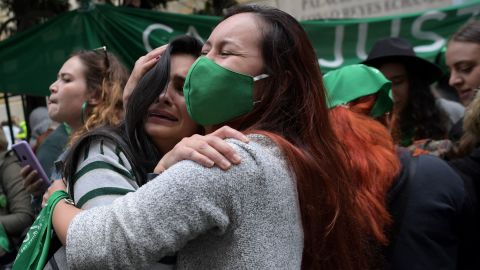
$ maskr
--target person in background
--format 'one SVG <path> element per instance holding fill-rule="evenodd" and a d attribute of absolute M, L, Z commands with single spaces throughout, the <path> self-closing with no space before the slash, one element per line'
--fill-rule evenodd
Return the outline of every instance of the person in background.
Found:
<path fill-rule="evenodd" d="M 466 106 L 465 116 L 455 126 L 450 135 L 454 139 L 458 140 L 458 149 L 452 152 L 449 163 L 462 177 L 466 184 L 466 190 L 470 195 L 472 203 L 476 206 L 472 211 L 477 219 L 469 223 L 475 233 L 465 232 L 465 237 L 471 239 L 471 244 L 464 249 L 464 253 L 467 258 L 473 258 L 467 266 L 473 265 L 470 269 L 480 269 L 480 263 L 479 255 L 477 246 L 480 241 L 480 233 L 477 232 L 480 225 L 480 207 L 479 203 L 480 193 L 480 127 L 480 98 L 478 92 L 480 84 L 480 20 L 468 22 L 452 35 L 447 44 L 446 56 L 446 63 L 450 70 L 451 74 L 449 84 L 456 89 L 460 97 L 461 102 Z"/>
<path fill-rule="evenodd" d="M 30 135 L 30 140 L 29 142 L 34 152 L 35 152 L 38 147 L 43 141 L 42 139 L 38 140 L 37 139 L 47 133 L 48 133 L 54 130 L 50 129 L 52 122 L 48 115 L 48 109 L 42 106 L 36 108 L 30 113 L 29 120 L 29 125 L 31 130 Z"/>
<path fill-rule="evenodd" d="M 456 89 L 462 103 L 467 106 L 471 103 L 475 96 L 476 90 L 480 85 L 480 21 L 472 21 L 460 28 L 457 32 L 452 35 L 447 44 L 447 49 L 445 54 L 447 67 L 450 69 L 450 85 Z"/>
<path fill-rule="evenodd" d="M 69 138 L 71 131 L 67 124 L 54 122 L 54 129 L 50 131 L 48 135 L 43 138 L 43 142 L 35 148 L 35 153 L 39 161 L 47 176 L 52 177 L 52 175 L 55 170 L 54 164 L 59 158 L 64 151 L 68 143 Z M 40 196 L 45 187 L 37 186 L 36 182 L 32 182 L 32 180 L 27 180 L 26 185 L 27 191 L 31 193 L 32 195 L 36 196 Z M 28 176 L 31 170 L 27 169 L 21 172 L 28 179 L 32 178 L 36 180 L 36 172 L 32 171 L 35 174 Z M 54 176 L 57 176 L 56 172 Z"/>
<path fill-rule="evenodd" d="M 36 138 L 34 143 L 35 143 L 32 147 L 33 151 L 34 149 L 35 154 L 37 154 L 39 148 L 52 132 L 56 130 L 60 124 L 54 121 L 51 121 L 49 126 L 47 130 Z"/>
<path fill-rule="evenodd" d="M 450 77 L 449 82 L 451 86 L 455 88 L 463 105 L 466 107 L 471 103 L 480 84 L 480 21 L 473 21 L 466 24 L 455 33 L 452 35 L 447 44 L 447 49 L 445 55 L 445 61 L 450 71 Z M 460 119 L 452 129 L 449 135 L 455 141 L 459 140 L 463 133 L 463 119 Z"/>
<path fill-rule="evenodd" d="M 10 132 L 10 128 L 8 124 L 8 121 L 3 121 L 0 123 L 2 127 L 2 129 L 6 137 L 7 143 L 7 149 L 11 149 L 12 144 L 13 144 L 16 142 L 15 139 L 17 135 L 21 130 L 18 126 L 17 123 L 18 122 L 16 117 L 12 117 L 12 124 L 11 129 L 13 133 L 14 138 L 13 139 L 13 143 L 12 142 L 11 134 Z"/>
<path fill-rule="evenodd" d="M 455 88 L 451 87 L 449 83 L 450 76 L 450 72 L 446 64 L 445 59 L 446 46 L 443 46 L 435 58 L 434 62 L 442 71 L 442 75 L 440 79 L 436 82 L 432 90 L 437 102 L 440 107 L 445 108 L 445 110 L 448 114 L 451 123 L 455 124 L 462 119 L 464 114 L 465 108 L 461 102 L 458 94 Z M 452 127 L 450 131 L 454 128 Z"/>
<path fill-rule="evenodd" d="M 291 16 L 279 10 L 252 6 L 238 6 L 228 12 L 225 19 L 213 30 L 202 51 L 205 56 L 198 59 L 189 70 L 183 91 L 189 115 L 210 133 L 225 124 L 249 134 L 250 142 L 246 144 L 236 140 L 228 141 L 241 158 L 241 163 L 225 171 L 217 167 L 207 168 L 190 161 L 181 161 L 169 167 L 158 176 L 135 191 L 115 200 L 112 204 L 83 211 L 60 200 L 54 208 L 52 220 L 56 233 L 66 246 L 69 266 L 74 269 L 105 268 L 143 268 L 172 252 L 178 252 L 176 268 L 220 269 L 253 268 L 276 269 L 369 269 L 371 257 L 367 234 L 358 226 L 361 213 L 351 196 L 355 187 L 346 156 L 330 125 L 321 74 L 313 47 L 301 25 Z M 49 190 L 49 194 L 65 187 L 54 185 Z"/>
<path fill-rule="evenodd" d="M 456 156 L 457 160 L 453 160 L 450 162 L 456 166 L 453 166 L 457 168 L 464 167 L 460 164 L 468 165 L 465 168 L 460 170 L 463 174 L 468 176 L 473 181 L 478 182 L 480 178 L 480 166 L 477 166 L 479 161 L 480 153 L 480 104 L 480 92 L 477 91 L 476 97 L 470 103 L 466 111 L 464 121 L 463 123 L 465 132 L 459 142 L 459 146 L 456 152 Z M 467 158 L 462 161 L 457 158 Z M 468 163 L 469 159 L 472 163 Z"/>
<path fill-rule="evenodd" d="M 470 212 L 473 206 L 466 191 L 467 187 L 459 176 L 442 159 L 429 155 L 421 155 L 415 158 L 406 148 L 396 147 L 386 125 L 387 115 L 392 108 L 392 101 L 389 96 L 391 84 L 378 70 L 362 65 L 351 65 L 326 73 L 324 79 L 329 99 L 330 114 L 336 135 L 344 144 L 349 153 L 351 163 L 360 185 L 368 188 L 358 190 L 356 197 L 357 203 L 365 205 L 364 221 L 376 224 L 376 230 L 371 233 L 373 239 L 379 243 L 381 252 L 386 262 L 378 268 L 395 270 L 412 269 L 479 269 L 477 268 L 462 268 L 458 266 L 472 265 L 467 263 L 470 258 L 464 254 L 465 247 L 469 245 L 469 239 L 462 236 L 476 232 L 469 223 L 474 219 Z M 367 203 L 367 198 L 377 198 L 377 204 Z M 384 202 L 388 202 L 388 212 L 385 206 Z"/>
<path fill-rule="evenodd" d="M 19 173 L 21 167 L 13 150 L 7 150 L 7 141 L 2 129 L 0 131 L 0 265 L 6 266 L 14 260 L 18 248 L 22 240 L 23 234 L 32 223 L 34 218 L 34 213 L 30 201 L 30 196 L 25 190 L 23 184 L 24 179 Z"/>
<path fill-rule="evenodd" d="M 16 141 L 20 141 L 28 139 L 27 138 L 27 133 L 28 133 L 26 121 L 20 121 L 18 126 L 20 129 L 20 131 L 16 134 L 15 139 Z"/>
<path fill-rule="evenodd" d="M 465 258 L 471 258 L 465 265 L 469 267 L 463 269 L 480 269 L 480 258 L 477 246 L 480 241 L 480 233 L 478 229 L 480 226 L 480 205 L 479 201 L 480 195 L 480 95 L 478 90 L 475 97 L 466 108 L 465 116 L 463 122 L 463 134 L 458 143 L 458 147 L 448 162 L 462 177 L 466 183 L 465 188 L 469 195 L 471 203 L 475 206 L 471 211 L 476 218 L 468 222 L 472 230 L 461 231 L 469 241 L 470 245 L 465 247 L 463 251 Z"/>
<path fill-rule="evenodd" d="M 441 77 L 442 73 L 439 67 L 417 56 L 409 42 L 401 38 L 386 38 L 377 41 L 372 48 L 363 64 L 377 68 L 392 82 L 392 89 L 394 104 L 391 122 L 391 133 L 396 143 L 402 146 L 408 146 L 419 140 L 430 139 L 437 140 L 446 139 L 450 126 L 454 124 L 449 122 L 448 116 L 444 109 L 438 106 L 429 86 Z"/>
<path fill-rule="evenodd" d="M 37 155 L 46 172 L 50 172 L 51 179 L 61 179 L 61 174 L 54 169 L 54 163 L 58 160 L 62 160 L 67 145 L 86 132 L 96 127 L 106 125 L 117 125 L 123 118 L 123 112 L 122 91 L 128 79 L 129 74 L 125 66 L 112 54 L 107 52 L 105 47 L 95 50 L 76 52 L 66 61 L 58 72 L 57 79 L 50 87 L 51 94 L 48 99 L 48 114 L 51 119 L 62 124 L 48 136 L 38 150 Z M 28 192 L 35 196 L 34 205 L 39 209 L 43 194 L 47 188 L 38 177 L 37 172 L 26 165 L 21 172 L 25 179 L 25 186 Z"/>
<path fill-rule="evenodd" d="M 447 100 L 459 103 L 464 108 L 463 104 L 460 99 L 459 95 L 456 89 L 449 84 L 450 74 L 449 68 L 446 63 L 446 57 L 445 55 L 447 48 L 445 44 L 439 51 L 435 57 L 434 62 L 442 71 L 443 73 L 442 77 L 436 82 L 434 89 L 434 93 L 446 99 Z"/>

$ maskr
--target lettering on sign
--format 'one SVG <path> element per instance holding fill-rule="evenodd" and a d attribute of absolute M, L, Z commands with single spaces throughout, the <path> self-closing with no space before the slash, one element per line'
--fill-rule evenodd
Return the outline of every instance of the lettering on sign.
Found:
<path fill-rule="evenodd" d="M 312 0 L 292 1 L 288 1 L 284 0 L 279 2 L 279 8 L 284 10 L 291 11 L 294 16 L 300 20 L 306 20 L 328 18 L 360 18 L 382 16 L 403 13 L 411 13 L 429 9 L 446 7 L 452 4 L 452 0 L 372 0 L 368 1 L 348 0 Z"/>
<path fill-rule="evenodd" d="M 448 19 L 447 13 L 439 11 L 428 11 L 417 17 L 410 23 L 404 21 L 400 18 L 392 18 L 390 21 L 390 37 L 399 37 L 402 27 L 407 27 L 409 34 L 416 40 L 426 44 L 415 46 L 414 49 L 416 53 L 436 53 L 444 46 L 448 37 L 444 37 L 433 31 L 426 31 L 424 25 L 433 22 L 439 24 Z M 333 59 L 326 59 L 321 57 L 317 60 L 321 66 L 331 69 L 338 68 L 345 64 L 344 59 L 344 45 L 346 33 L 345 32 L 345 25 L 337 25 L 335 29 L 335 37 L 331 46 L 333 50 L 330 55 L 333 55 Z M 375 36 L 374 33 L 369 33 L 369 23 L 360 23 L 355 27 L 358 27 L 357 32 L 357 37 L 355 50 L 356 56 L 360 62 L 366 59 L 369 48 L 366 48 L 367 41 L 372 38 L 369 34 Z M 472 18 L 480 15 L 480 5 L 470 7 L 466 9 L 459 9 L 456 14 L 452 14 L 449 16 L 468 16 Z"/>

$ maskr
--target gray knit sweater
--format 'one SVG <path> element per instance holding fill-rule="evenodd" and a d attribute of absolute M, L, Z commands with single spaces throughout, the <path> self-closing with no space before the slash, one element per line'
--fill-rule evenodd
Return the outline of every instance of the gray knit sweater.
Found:
<path fill-rule="evenodd" d="M 241 164 L 224 171 L 218 168 L 205 168 L 191 161 L 184 161 L 177 163 L 159 176 L 136 191 L 116 200 L 113 204 L 84 211 L 71 222 L 67 236 L 67 258 L 70 269 L 143 269 L 163 257 L 177 252 L 177 269 L 300 269 L 303 246 L 303 233 L 295 181 L 278 147 L 267 138 L 259 135 L 252 135 L 250 144 L 229 140 L 242 159 Z"/>

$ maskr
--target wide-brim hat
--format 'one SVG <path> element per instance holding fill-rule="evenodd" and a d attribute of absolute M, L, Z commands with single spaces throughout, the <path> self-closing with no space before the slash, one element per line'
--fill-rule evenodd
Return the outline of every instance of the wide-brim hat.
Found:
<path fill-rule="evenodd" d="M 412 45 L 406 40 L 402 38 L 397 38 L 391 37 L 379 40 L 375 43 L 366 60 L 361 63 L 363 64 L 377 68 L 386 63 L 399 62 L 405 64 L 408 72 L 416 72 L 420 77 L 425 79 L 430 84 L 440 79 L 443 75 L 442 71 L 439 67 L 425 59 L 418 57 L 415 52 Z"/>
<path fill-rule="evenodd" d="M 338 106 L 345 105 L 359 98 L 370 95 L 376 94 L 377 96 L 375 103 L 370 112 L 371 117 L 379 117 L 390 111 L 393 106 L 393 102 L 391 94 L 391 83 L 380 71 L 375 68 L 359 64 L 349 65 L 326 73 L 323 77 L 323 81 L 326 89 L 328 106 L 331 109 Z"/>

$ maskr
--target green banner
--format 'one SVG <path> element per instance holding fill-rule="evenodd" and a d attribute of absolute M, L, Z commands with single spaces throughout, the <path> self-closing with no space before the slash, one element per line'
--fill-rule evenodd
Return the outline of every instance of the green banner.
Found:
<path fill-rule="evenodd" d="M 150 49 L 167 43 L 172 37 L 189 32 L 195 35 L 207 37 L 220 18 L 207 16 L 190 16 L 158 12 L 140 9 L 117 7 L 106 5 L 96 5 L 91 9 L 86 11 L 78 10 L 71 11 L 52 19 L 41 25 L 15 35 L 0 43 L 0 91 L 19 94 L 26 94 L 42 96 L 49 95 L 49 86 L 55 79 L 58 71 L 71 53 L 80 49 L 94 49 L 106 44 L 107 50 L 116 54 L 128 67 L 132 68 L 136 60 Z"/>
<path fill-rule="evenodd" d="M 205 40 L 220 18 L 207 16 L 171 14 L 146 10 L 102 5 L 97 5 L 88 10 L 75 10 L 56 17 L 43 24 L 13 36 L 0 43 L 0 91 L 18 94 L 26 94 L 44 96 L 49 94 L 48 86 L 55 80 L 58 70 L 71 53 L 80 49 L 92 49 L 106 45 L 108 50 L 117 54 L 128 67 L 133 67 L 134 62 L 152 48 L 165 44 L 175 36 L 187 33 Z M 471 4 L 403 16 L 366 19 L 306 21 L 301 22 L 313 42 L 323 72 L 345 65 L 362 61 L 376 39 L 389 36 L 398 36 L 406 38 L 411 41 L 420 56 L 432 59 L 446 41 L 460 26 L 473 17 L 477 18 L 480 11 L 480 2 Z"/>
<path fill-rule="evenodd" d="M 303 21 L 302 24 L 309 35 L 315 47 L 323 72 L 345 65 L 357 63 L 366 59 L 369 50 L 378 39 L 386 37 L 403 37 L 410 41 L 415 47 L 416 54 L 431 61 L 446 42 L 451 35 L 470 19 L 477 19 L 480 11 L 480 4 L 478 0 L 476 3 L 425 12 L 394 17 L 382 17 L 369 19 L 318 21 Z"/>

